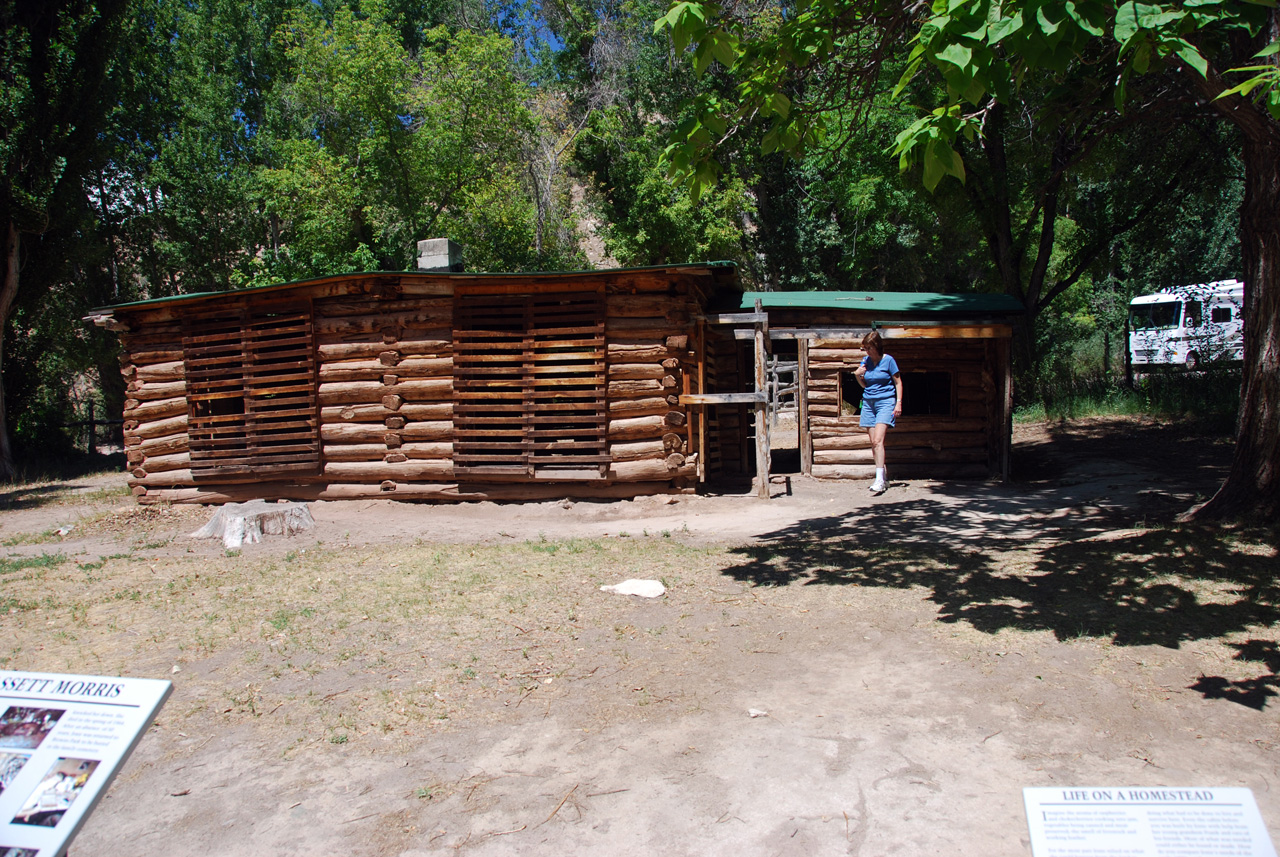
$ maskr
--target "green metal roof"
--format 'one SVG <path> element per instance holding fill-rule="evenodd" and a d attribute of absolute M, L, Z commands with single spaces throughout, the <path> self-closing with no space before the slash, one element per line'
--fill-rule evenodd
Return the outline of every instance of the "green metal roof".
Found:
<path fill-rule="evenodd" d="M 261 293 L 358 277 L 379 276 L 409 276 L 442 277 L 465 280 L 470 278 L 571 277 L 630 273 L 634 272 L 693 269 L 735 269 L 737 264 L 731 261 L 713 261 L 707 262 L 674 264 L 627 268 L 612 268 L 564 271 L 488 272 L 408 271 L 376 271 L 352 272 L 280 283 L 237 289 L 181 294 L 95 308 L 92 312 L 102 312 L 107 310 L 139 308 L 173 303 L 207 299 L 211 297 Z"/>
<path fill-rule="evenodd" d="M 909 292 L 796 291 L 792 292 L 745 292 L 740 306 L 745 309 L 753 309 L 755 300 L 760 299 L 765 309 L 819 309 L 911 314 L 949 313 L 954 314 L 1010 314 L 1023 312 L 1023 306 L 1014 297 L 1004 294 L 952 294 Z"/>

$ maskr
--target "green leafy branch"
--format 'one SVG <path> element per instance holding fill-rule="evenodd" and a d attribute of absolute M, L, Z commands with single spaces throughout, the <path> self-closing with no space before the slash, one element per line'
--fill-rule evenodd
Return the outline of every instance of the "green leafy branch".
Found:
<path fill-rule="evenodd" d="M 1254 39 L 1267 25 L 1277 0 L 1181 0 L 1177 3 L 1098 0 L 935 0 L 922 16 L 900 0 L 812 0 L 802 3 L 775 28 L 756 33 L 716 3 L 676 0 L 655 24 L 655 32 L 668 31 L 677 54 L 691 53 L 695 71 L 703 75 L 717 61 L 737 80 L 734 98 L 701 97 L 687 120 L 678 127 L 665 154 L 671 177 L 684 180 L 696 196 L 722 173 L 716 154 L 737 129 L 751 122 L 767 122 L 762 150 L 797 154 L 822 141 L 825 130 L 824 105 L 836 101 L 830 88 L 846 87 L 845 99 L 868 94 L 848 92 L 852 80 L 831 69 L 853 66 L 865 52 L 871 59 L 856 79 L 866 83 L 903 27 L 912 30 L 905 66 L 892 95 L 898 99 L 927 67 L 936 71 L 945 86 L 946 100 L 898 136 L 894 148 L 903 170 L 922 164 L 924 185 L 932 190 L 947 175 L 964 181 L 965 170 L 955 141 L 980 135 L 986 109 L 993 101 L 1009 102 L 1030 73 L 1088 77 L 1089 89 L 1108 93 L 1118 111 L 1125 109 L 1131 77 L 1172 67 L 1189 69 L 1203 81 L 1215 73 L 1202 47 L 1237 32 Z M 1228 70 L 1252 75 L 1219 95 L 1253 97 L 1275 117 L 1280 117 L 1280 67 L 1271 62 Z M 795 105 L 791 87 L 801 78 L 829 88 Z M 1257 55 L 1260 60 L 1276 57 L 1275 43 Z"/>
<path fill-rule="evenodd" d="M 1280 64 L 1272 63 L 1247 66 L 1229 69 L 1226 73 L 1255 73 L 1251 77 L 1220 94 L 1219 99 L 1229 96 L 1252 97 L 1267 110 L 1273 119 L 1280 121 Z M 1276 41 L 1256 54 L 1254 59 L 1261 59 L 1280 56 L 1280 41 Z"/>

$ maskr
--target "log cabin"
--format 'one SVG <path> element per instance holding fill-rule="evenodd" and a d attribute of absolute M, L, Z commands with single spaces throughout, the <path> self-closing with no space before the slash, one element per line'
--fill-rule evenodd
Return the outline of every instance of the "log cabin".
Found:
<path fill-rule="evenodd" d="M 744 469 L 747 425 L 733 414 L 694 413 L 680 396 L 742 389 L 741 352 L 730 331 L 709 330 L 698 321 L 712 302 L 741 294 L 732 264 L 711 263 L 564 273 L 480 274 L 434 271 L 353 274 L 226 292 L 184 295 L 103 308 L 88 318 L 122 336 L 121 367 L 128 387 L 123 416 L 129 484 L 139 502 L 225 503 L 257 498 L 290 500 L 388 498 L 437 501 L 623 497 L 695 490 L 698 482 Z"/>
<path fill-rule="evenodd" d="M 771 361 L 792 358 L 797 364 L 801 471 L 818 478 L 870 478 L 873 468 L 866 433 L 858 428 L 856 370 L 863 333 L 877 328 L 903 368 L 905 413 L 886 443 L 894 476 L 1007 477 L 1011 425 L 1010 337 L 1020 305 L 1005 296 L 846 292 L 742 293 L 729 262 L 555 273 L 473 274 L 452 270 L 351 274 L 242 290 L 177 296 L 103 308 L 88 319 L 120 334 L 127 393 L 123 417 L 129 484 L 139 502 L 226 503 L 258 498 L 299 500 L 381 498 L 434 501 L 611 498 L 694 491 L 707 480 L 755 475 L 759 495 L 768 496 L 771 401 L 764 373 Z"/>
<path fill-rule="evenodd" d="M 757 313 L 720 316 L 727 327 L 752 317 L 764 328 L 762 339 L 773 360 L 789 360 L 796 364 L 796 395 L 800 472 L 814 477 L 870 479 L 875 473 L 867 432 L 859 427 L 861 389 L 853 374 L 864 356 L 860 340 L 870 329 L 878 330 L 901 368 L 903 381 L 903 414 L 886 438 L 888 469 L 894 476 L 926 478 L 1008 478 L 1013 397 L 1011 366 L 1011 337 L 1024 308 L 1008 295 L 828 291 L 744 293 L 739 308 Z M 768 458 L 768 432 L 763 434 L 763 457 Z"/>

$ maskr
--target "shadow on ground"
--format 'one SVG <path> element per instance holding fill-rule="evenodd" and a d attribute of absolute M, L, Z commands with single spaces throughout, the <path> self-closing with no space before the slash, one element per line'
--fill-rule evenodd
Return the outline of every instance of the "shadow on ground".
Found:
<path fill-rule="evenodd" d="M 1280 592 L 1275 535 L 1171 523 L 1188 500 L 1212 490 L 1221 476 L 1222 446 L 1160 425 L 1143 429 L 1123 442 L 1102 424 L 1052 439 L 1052 452 L 1037 456 L 1036 448 L 1020 448 L 1022 484 L 1009 485 L 946 483 L 924 496 L 801 521 L 762 536 L 756 543 L 733 550 L 737 561 L 722 573 L 757 586 L 858 586 L 926 589 L 941 622 L 964 623 L 991 635 L 1005 629 L 1051 632 L 1058 640 L 1103 636 L 1122 646 L 1153 645 L 1176 648 L 1189 641 L 1256 635 L 1280 621 Z M 1238 661 L 1264 664 L 1267 673 L 1244 681 L 1204 675 L 1192 687 L 1206 698 L 1221 698 L 1259 709 L 1280 692 L 1280 645 L 1257 637 L 1233 645 Z"/>
<path fill-rule="evenodd" d="M 0 492 L 0 510 L 16 510 L 38 508 L 65 498 L 67 494 L 74 486 L 64 483 L 53 483 L 30 487 L 16 488 L 8 491 Z"/>
<path fill-rule="evenodd" d="M 1250 679 L 1231 680 L 1220 676 L 1203 676 L 1189 688 L 1199 692 L 1207 699 L 1225 699 L 1260 711 L 1265 707 L 1269 698 L 1279 695 L 1280 681 L 1280 651 L 1275 641 L 1251 639 L 1241 643 L 1229 644 L 1238 651 L 1234 659 L 1245 662 L 1262 662 L 1270 672 Z"/>
<path fill-rule="evenodd" d="M 1112 462 L 1125 467 L 1139 466 L 1153 469 L 1157 472 L 1168 472 L 1171 465 L 1176 464 L 1178 481 L 1197 483 L 1205 479 L 1212 486 L 1222 477 L 1221 467 L 1234 439 L 1221 433 L 1208 433 L 1193 423 L 1177 422 L 1136 421 L 1132 418 L 1050 423 L 1041 440 L 1016 444 L 1012 456 L 1012 474 L 1016 482 L 1062 479 L 1083 460 L 1098 463 Z"/>
<path fill-rule="evenodd" d="M 79 453 L 60 459 L 46 459 L 24 463 L 16 480 L 0 483 L 0 511 L 37 508 L 67 498 L 71 492 L 83 490 L 83 486 L 73 485 L 70 480 L 101 473 L 123 473 L 127 464 L 123 453 L 101 454 Z"/>

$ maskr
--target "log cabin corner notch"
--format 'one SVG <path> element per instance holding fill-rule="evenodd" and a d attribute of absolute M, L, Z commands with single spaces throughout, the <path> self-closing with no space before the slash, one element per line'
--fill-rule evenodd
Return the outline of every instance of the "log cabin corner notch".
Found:
<path fill-rule="evenodd" d="M 742 389 L 741 354 L 730 333 L 706 332 L 694 321 L 713 300 L 736 300 L 740 292 L 731 263 L 709 263 L 605 271 L 509 274 L 430 272 L 352 274 L 237 291 L 171 297 L 96 310 L 88 319 L 121 335 L 127 395 L 124 416 L 130 486 L 140 502 L 220 503 L 255 498 L 307 500 L 374 497 L 431 500 L 615 497 L 694 490 L 697 482 L 747 468 L 743 421 L 695 418 L 679 401 L 680 395 Z"/>

